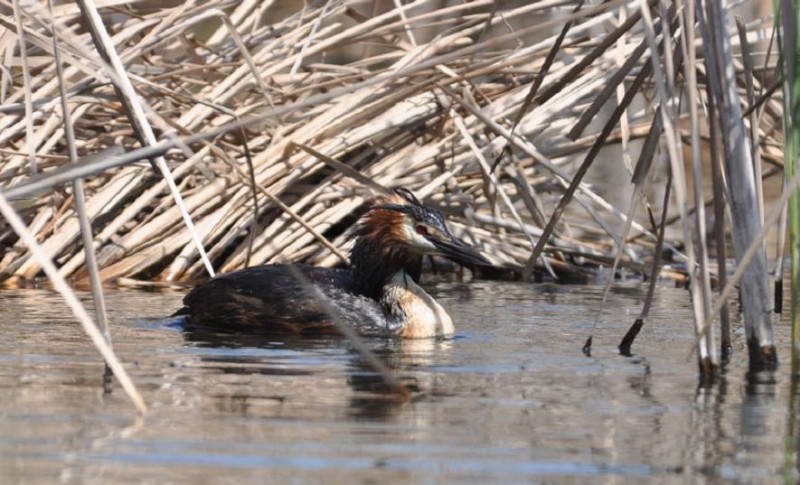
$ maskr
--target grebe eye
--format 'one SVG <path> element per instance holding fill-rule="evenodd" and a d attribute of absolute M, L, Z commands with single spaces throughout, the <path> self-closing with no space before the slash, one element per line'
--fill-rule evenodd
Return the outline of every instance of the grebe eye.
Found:
<path fill-rule="evenodd" d="M 417 225 L 415 229 L 418 234 L 423 235 L 423 236 L 428 234 L 428 230 L 427 227 L 421 225 Z"/>

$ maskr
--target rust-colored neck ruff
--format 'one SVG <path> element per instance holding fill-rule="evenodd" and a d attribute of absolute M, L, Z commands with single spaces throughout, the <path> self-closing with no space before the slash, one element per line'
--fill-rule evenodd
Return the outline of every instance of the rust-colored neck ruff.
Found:
<path fill-rule="evenodd" d="M 422 264 L 422 256 L 410 249 L 404 239 L 403 220 L 405 215 L 397 211 L 386 209 L 376 208 L 368 211 L 361 219 L 356 234 L 356 241 L 350 255 L 353 268 L 355 282 L 362 294 L 375 299 L 379 299 L 385 285 L 393 275 L 404 269 L 418 283 Z M 372 203 L 373 207 L 387 204 L 401 204 L 405 203 L 398 197 L 394 196 L 375 199 Z"/>

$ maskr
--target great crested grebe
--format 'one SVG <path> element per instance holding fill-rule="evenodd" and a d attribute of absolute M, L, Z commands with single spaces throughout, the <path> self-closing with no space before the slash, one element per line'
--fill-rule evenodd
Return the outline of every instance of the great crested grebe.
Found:
<path fill-rule="evenodd" d="M 452 320 L 444 308 L 418 285 L 424 255 L 441 255 L 461 264 L 490 265 L 489 261 L 472 248 L 451 234 L 440 211 L 423 205 L 408 189 L 396 189 L 393 195 L 374 200 L 371 207 L 360 219 L 355 233 L 356 239 L 350 254 L 351 264 L 350 268 L 332 269 L 298 264 L 288 265 L 268 265 L 241 270 L 219 276 L 194 288 L 183 300 L 185 306 L 174 315 L 186 315 L 190 326 L 220 329 L 253 330 L 302 334 L 337 333 L 332 317 L 340 319 L 363 335 L 395 336 L 405 338 L 421 338 L 452 335 L 454 331 Z M 309 283 L 321 291 L 328 302 L 320 302 L 319 293 L 308 287 Z M 335 306 L 337 316 L 328 315 L 329 305 Z M 297 272 L 301 273 L 306 281 L 298 281 Z"/>

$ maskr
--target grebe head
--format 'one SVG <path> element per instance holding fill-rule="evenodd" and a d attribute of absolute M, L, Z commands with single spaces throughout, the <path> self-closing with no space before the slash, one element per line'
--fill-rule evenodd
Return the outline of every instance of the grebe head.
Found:
<path fill-rule="evenodd" d="M 450 231 L 441 212 L 433 208 L 423 205 L 410 190 L 397 188 L 392 196 L 378 199 L 370 210 L 362 217 L 359 235 L 380 247 L 387 253 L 406 253 L 410 255 L 420 256 L 425 254 L 443 256 L 456 262 L 464 264 L 490 265 L 491 263 L 476 250 L 454 236 Z"/>

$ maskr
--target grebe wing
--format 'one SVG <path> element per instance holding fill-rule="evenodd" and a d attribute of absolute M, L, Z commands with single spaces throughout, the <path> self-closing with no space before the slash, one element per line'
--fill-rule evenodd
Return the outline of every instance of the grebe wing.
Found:
<path fill-rule="evenodd" d="M 183 300 L 185 306 L 175 314 L 188 315 L 190 325 L 214 328 L 247 328 L 265 331 L 301 333 L 337 333 L 335 326 L 323 303 L 311 291 L 295 278 L 293 269 L 299 270 L 313 284 L 329 297 L 328 301 L 336 305 L 340 314 L 350 324 L 360 325 L 364 323 L 375 325 L 382 315 L 378 303 L 352 291 L 353 285 L 351 271 L 344 269 L 331 269 L 294 264 L 292 270 L 286 265 L 267 265 L 247 269 L 218 276 L 206 283 L 195 287 Z"/>

